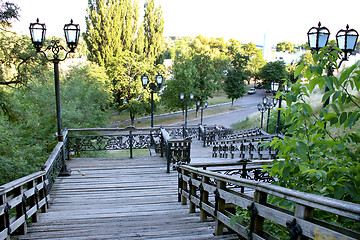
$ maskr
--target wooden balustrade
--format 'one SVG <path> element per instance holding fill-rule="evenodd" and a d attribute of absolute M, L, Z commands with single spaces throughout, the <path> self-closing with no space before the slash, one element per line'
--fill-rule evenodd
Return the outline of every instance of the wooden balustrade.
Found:
<path fill-rule="evenodd" d="M 222 235 L 225 229 L 230 229 L 245 238 L 252 239 L 278 239 L 268 230 L 271 225 L 273 229 L 278 227 L 287 229 L 288 233 L 290 239 L 346 239 L 351 240 L 360 239 L 360 232 L 356 231 L 330 223 L 315 218 L 314 212 L 324 212 L 328 214 L 335 215 L 338 219 L 345 218 L 357 224 L 360 220 L 360 205 L 284 188 L 267 183 L 253 181 L 197 168 L 193 166 L 180 165 L 179 170 L 179 187 L 178 192 L 180 201 L 185 205 L 189 202 L 189 210 L 192 214 L 199 207 L 201 221 L 206 221 L 213 217 L 216 223 L 215 235 Z M 294 210 L 282 208 L 273 204 L 268 200 L 271 196 L 286 201 L 294 206 Z M 244 212 L 243 221 L 231 224 L 231 218 L 235 216 L 236 208 L 240 208 Z M 240 187 L 252 190 L 252 194 L 245 194 L 240 191 Z"/>

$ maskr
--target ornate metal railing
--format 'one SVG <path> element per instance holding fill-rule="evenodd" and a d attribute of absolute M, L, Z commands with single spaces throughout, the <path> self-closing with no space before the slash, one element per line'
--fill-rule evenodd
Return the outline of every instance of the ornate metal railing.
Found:
<path fill-rule="evenodd" d="M 209 217 L 215 219 L 215 235 L 222 235 L 225 227 L 237 233 L 241 238 L 254 239 L 346 239 L 350 240 L 360 239 L 360 232 L 337 224 L 329 223 L 316 218 L 316 212 L 322 212 L 332 219 L 341 219 L 350 226 L 351 222 L 358 223 L 360 219 L 360 205 L 285 188 L 266 183 L 240 178 L 236 176 L 230 176 L 207 170 L 203 170 L 192 166 L 179 165 L 178 187 L 179 201 L 184 205 L 189 204 L 189 212 L 193 213 L 200 208 L 200 221 L 209 221 Z M 282 208 L 272 203 L 269 199 L 275 199 L 279 201 L 284 201 L 294 207 L 288 209 Z M 244 193 L 233 186 L 239 186 L 248 190 Z M 281 232 L 287 236 L 275 236 Z"/>

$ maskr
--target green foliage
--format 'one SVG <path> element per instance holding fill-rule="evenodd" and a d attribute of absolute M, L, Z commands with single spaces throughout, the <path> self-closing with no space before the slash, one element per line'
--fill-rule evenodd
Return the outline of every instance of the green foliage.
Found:
<path fill-rule="evenodd" d="M 0 26 L 3 28 L 10 27 L 11 25 L 11 21 L 15 19 L 17 19 L 18 20 L 20 8 L 15 4 L 11 2 L 7 1 L 0 0 Z"/>
<path fill-rule="evenodd" d="M 272 142 L 273 147 L 279 150 L 279 157 L 285 161 L 275 161 L 270 171 L 273 176 L 279 179 L 277 184 L 289 188 L 322 195 L 338 199 L 360 203 L 360 179 L 359 175 L 360 169 L 359 155 L 360 151 L 359 112 L 360 107 L 358 95 L 360 90 L 360 62 L 345 70 L 337 77 L 332 76 L 330 69 L 336 67 L 336 62 L 340 51 L 336 48 L 333 50 L 326 46 L 319 54 L 314 55 L 315 65 L 307 67 L 304 74 L 308 83 L 296 82 L 292 87 L 292 91 L 284 95 L 287 105 L 285 113 L 285 123 L 288 127 L 284 140 L 277 139 Z M 330 89 L 322 95 L 321 103 L 329 99 L 330 103 L 318 115 L 309 102 L 316 89 L 324 89 L 326 85 Z M 336 129 L 343 129 L 342 134 L 333 134 L 328 128 Z M 303 62 L 296 71 L 298 75 L 304 68 Z M 327 75 L 322 74 L 327 71 Z"/>
<path fill-rule="evenodd" d="M 263 81 L 263 85 L 265 89 L 270 89 L 271 82 L 276 82 L 283 83 L 284 81 L 287 77 L 286 67 L 284 62 L 282 61 L 276 61 L 274 62 L 269 62 L 261 68 L 260 72 L 260 76 Z"/>
<path fill-rule="evenodd" d="M 285 42 L 281 42 L 276 45 L 276 51 L 279 52 L 287 52 L 292 53 L 296 52 L 294 48 L 294 44 L 291 43 L 287 41 L 283 41 Z"/>
<path fill-rule="evenodd" d="M 231 62 L 231 68 L 227 71 L 227 75 L 224 82 L 224 86 L 223 88 L 227 95 L 232 101 L 232 105 L 234 100 L 239 98 L 245 94 L 246 93 L 245 88 L 245 86 L 244 81 L 249 78 L 248 77 L 244 72 L 244 70 L 247 65 L 249 61 L 249 57 L 239 53 L 235 53 Z"/>
<path fill-rule="evenodd" d="M 0 91 L 2 97 L 11 107 L 13 113 L 16 118 L 10 120 L 4 111 L 0 111 L 0 128 L 2 139 L 0 142 L 0 185 L 23 176 L 39 170 L 46 160 L 56 143 L 55 133 L 56 131 L 56 119 L 53 69 L 34 75 L 26 86 L 18 89 L 1 87 Z M 109 116 L 105 111 L 110 104 L 112 95 L 108 86 L 109 82 L 104 70 L 92 64 L 74 67 L 68 71 L 65 78 L 60 78 L 62 112 L 63 126 L 68 128 L 87 127 L 102 127 L 106 125 Z"/>

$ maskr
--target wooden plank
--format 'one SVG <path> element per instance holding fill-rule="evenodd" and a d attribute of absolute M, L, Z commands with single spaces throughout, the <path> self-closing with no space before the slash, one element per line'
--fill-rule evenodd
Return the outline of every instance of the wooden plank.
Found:
<path fill-rule="evenodd" d="M 38 222 L 28 226 L 28 235 L 20 236 L 19 239 L 148 239 L 237 239 L 236 234 L 214 237 L 214 221 L 200 222 L 200 213 L 189 214 L 187 206 L 182 206 L 177 200 L 177 172 L 166 173 L 166 160 L 153 156 L 135 158 L 131 161 L 127 160 L 105 159 L 97 160 L 79 159 L 68 161 L 68 165 L 73 169 L 72 176 L 68 177 L 59 177 L 53 187 L 51 194 L 51 206 L 46 213 L 40 213 Z"/>

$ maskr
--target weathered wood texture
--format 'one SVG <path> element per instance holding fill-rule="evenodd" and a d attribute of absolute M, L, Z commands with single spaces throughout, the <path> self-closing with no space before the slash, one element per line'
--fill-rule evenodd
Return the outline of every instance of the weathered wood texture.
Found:
<path fill-rule="evenodd" d="M 237 239 L 236 235 L 231 234 L 220 236 L 213 235 L 215 229 L 214 222 L 200 222 L 200 213 L 189 214 L 188 208 L 178 203 L 177 186 L 177 172 L 165 173 L 166 163 L 164 158 L 146 156 L 129 159 L 75 159 L 68 161 L 72 171 L 72 176 L 58 178 L 51 193 L 51 203 L 47 213 L 40 213 L 38 223 L 28 225 L 28 234 L 19 239 L 171 239 Z"/>
<path fill-rule="evenodd" d="M 360 205 L 352 203 L 306 193 L 277 186 L 267 183 L 258 182 L 241 178 L 237 176 L 228 176 L 207 170 L 203 170 L 195 167 L 183 165 L 179 167 L 181 174 L 179 174 L 179 197 L 184 205 L 189 201 L 189 211 L 193 213 L 197 206 L 200 208 L 200 220 L 205 220 L 203 212 L 205 211 L 207 215 L 215 218 L 216 225 L 215 230 L 215 234 L 222 234 L 224 226 L 232 229 L 245 238 L 251 236 L 251 239 L 278 239 L 264 228 L 264 219 L 268 220 L 267 225 L 275 227 L 281 226 L 289 229 L 289 239 L 345 239 L 350 240 L 360 239 L 360 232 L 355 231 L 329 223 L 322 222 L 314 217 L 314 210 L 327 212 L 327 214 L 335 216 L 339 219 L 346 218 L 350 221 L 356 222 L 360 220 Z M 283 199 L 289 202 L 292 202 L 295 207 L 295 211 L 292 211 L 272 205 L 267 199 L 268 195 Z M 237 206 L 250 214 L 250 219 L 231 225 L 230 220 L 234 213 L 234 206 Z M 252 190 L 251 195 L 242 193 L 243 188 Z M 249 230 L 245 229 L 249 226 Z"/>

